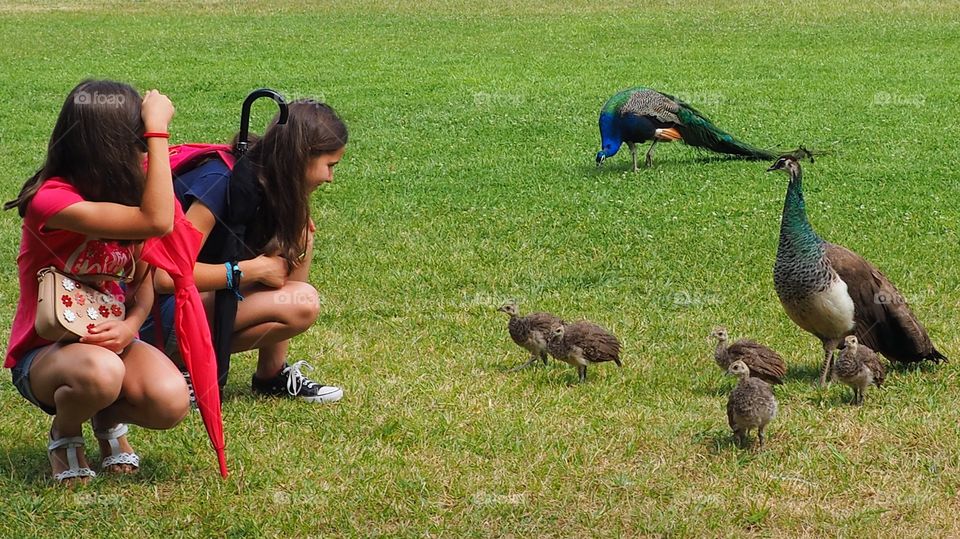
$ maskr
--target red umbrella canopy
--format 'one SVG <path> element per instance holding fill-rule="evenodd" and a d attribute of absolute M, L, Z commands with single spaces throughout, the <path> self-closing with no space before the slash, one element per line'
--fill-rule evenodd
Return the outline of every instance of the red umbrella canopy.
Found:
<path fill-rule="evenodd" d="M 206 315 L 193 277 L 194 265 L 202 243 L 202 235 L 184 215 L 181 205 L 177 201 L 175 209 L 175 220 L 172 232 L 160 238 L 152 238 L 145 241 L 142 251 L 142 258 L 148 263 L 166 271 L 174 282 L 175 308 L 174 325 L 182 358 L 191 378 L 199 410 L 210 440 L 217 454 L 221 476 L 226 477 L 228 473 L 225 454 L 225 446 L 215 354 Z"/>

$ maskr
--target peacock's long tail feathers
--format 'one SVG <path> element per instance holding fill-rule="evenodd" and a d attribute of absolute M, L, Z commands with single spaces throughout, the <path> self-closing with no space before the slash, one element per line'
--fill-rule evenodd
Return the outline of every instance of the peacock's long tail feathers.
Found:
<path fill-rule="evenodd" d="M 721 130 L 708 119 L 691 107 L 682 105 L 677 115 L 683 124 L 677 127 L 683 137 L 683 141 L 687 144 L 696 147 L 705 148 L 716 152 L 740 156 L 748 159 L 763 160 L 770 160 L 778 157 L 779 153 L 764 150 L 738 140 L 728 133 Z"/>

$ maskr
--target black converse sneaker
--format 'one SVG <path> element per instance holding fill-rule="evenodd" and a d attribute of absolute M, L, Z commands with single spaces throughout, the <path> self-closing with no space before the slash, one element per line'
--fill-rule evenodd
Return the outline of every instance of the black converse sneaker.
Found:
<path fill-rule="evenodd" d="M 198 410 L 195 392 L 189 372 L 185 371 L 181 371 L 181 372 L 187 384 L 189 395 L 190 408 L 193 410 Z"/>
<path fill-rule="evenodd" d="M 306 367 L 309 371 L 314 368 L 305 361 L 299 361 L 291 365 L 285 365 L 275 377 L 265 380 L 259 379 L 255 374 L 252 378 L 252 391 L 256 394 L 271 396 L 284 396 L 297 398 L 308 402 L 321 403 L 335 402 L 341 399 L 343 395 L 342 389 L 338 387 L 321 385 L 309 379 L 301 373 L 301 368 Z"/>

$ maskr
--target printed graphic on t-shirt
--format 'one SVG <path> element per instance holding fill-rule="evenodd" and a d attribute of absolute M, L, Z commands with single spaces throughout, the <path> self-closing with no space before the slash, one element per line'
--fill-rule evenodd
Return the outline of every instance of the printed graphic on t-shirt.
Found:
<path fill-rule="evenodd" d="M 87 275 L 109 275 L 121 278 L 126 278 L 132 275 L 134 270 L 134 262 L 131 247 L 122 245 L 116 241 L 105 241 L 93 239 L 87 239 L 74 252 L 67 261 L 65 272 L 78 276 Z"/>

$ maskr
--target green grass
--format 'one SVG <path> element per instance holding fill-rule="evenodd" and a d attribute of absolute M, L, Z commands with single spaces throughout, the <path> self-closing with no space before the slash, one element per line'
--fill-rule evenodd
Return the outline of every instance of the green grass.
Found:
<path fill-rule="evenodd" d="M 60 9 L 50 5 L 0 4 L 0 182 L 5 200 L 40 163 L 58 108 L 69 89 L 84 77 L 109 77 L 166 92 L 177 106 L 173 142 L 224 140 L 235 130 L 241 98 L 255 87 L 270 86 L 291 97 L 322 96 L 339 110 L 351 128 L 351 142 L 334 184 L 317 195 L 312 206 L 319 228 L 312 276 L 324 306 L 316 326 L 292 345 L 292 355 L 318 365 L 317 379 L 345 386 L 346 399 L 330 408 L 253 399 L 248 390 L 254 355 L 236 357 L 224 410 L 232 476 L 220 481 L 198 417 L 167 433 L 137 429 L 132 440 L 145 461 L 138 478 L 105 478 L 70 492 L 52 485 L 43 446 L 48 419 L 23 401 L 9 382 L 0 384 L 0 479 L 2 536 L 692 536 L 958 536 L 960 441 L 957 365 L 893 370 L 885 390 L 869 392 L 864 407 L 851 407 L 841 386 L 813 387 L 820 342 L 793 326 L 780 309 L 771 279 L 785 181 L 764 171 L 767 164 L 711 159 L 679 145 L 658 146 L 657 167 L 632 174 L 625 151 L 595 170 L 596 115 L 606 97 L 627 86 L 644 85 L 685 96 L 724 128 L 759 146 L 812 147 L 833 152 L 804 169 L 810 219 L 823 237 L 863 253 L 899 285 L 943 352 L 960 359 L 958 220 L 958 5 L 954 2 L 811 1 L 769 6 L 770 2 L 429 2 L 423 6 L 371 0 L 303 8 L 286 5 L 106 3 Z M 790 382 L 777 390 L 781 414 L 769 428 L 768 446 L 757 454 L 734 448 L 723 409 L 731 381 L 714 367 L 706 334 L 717 323 L 778 348 L 791 366 Z M 600 364 L 578 388 L 574 370 L 560 363 L 507 374 L 525 355 L 510 342 L 498 305 L 512 297 L 526 310 L 549 310 L 568 318 L 590 318 L 613 329 L 625 343 L 624 370 Z M 0 331 L 7 333 L 16 302 L 17 216 L 2 213 Z M 252 125 L 262 126 L 273 110 L 259 104 Z"/>

